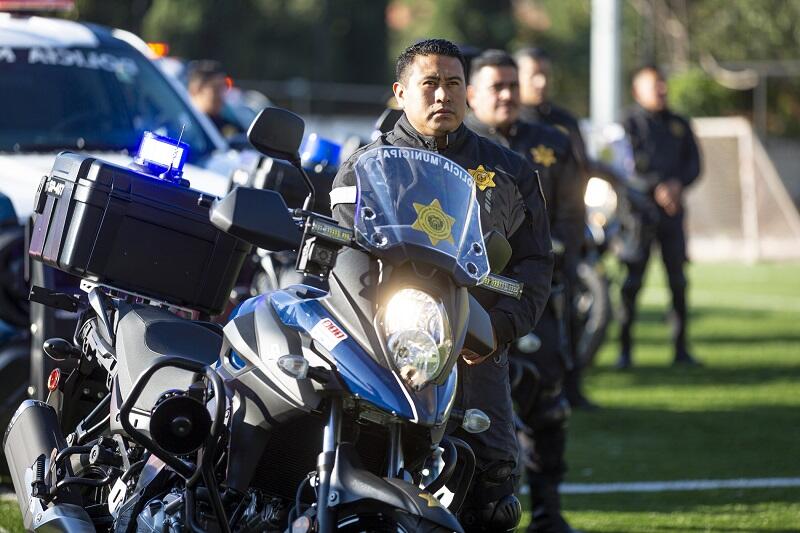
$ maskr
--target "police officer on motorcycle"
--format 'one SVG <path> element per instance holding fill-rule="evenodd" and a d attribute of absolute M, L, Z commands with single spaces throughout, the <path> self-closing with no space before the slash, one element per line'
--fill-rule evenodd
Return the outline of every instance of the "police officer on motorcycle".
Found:
<path fill-rule="evenodd" d="M 669 110 L 666 103 L 666 82 L 657 67 L 649 65 L 639 69 L 633 76 L 633 95 L 636 103 L 623 123 L 632 147 L 636 174 L 629 186 L 629 217 L 635 225 L 634 237 L 622 258 L 627 268 L 627 276 L 622 287 L 621 351 L 617 367 L 624 370 L 632 365 L 632 329 L 635 318 L 637 296 L 642 284 L 653 241 L 659 242 L 672 296 L 672 308 L 674 363 L 693 365 L 699 364 L 690 354 L 686 345 L 687 304 L 685 295 L 687 283 L 683 266 L 687 259 L 684 220 L 683 191 L 700 175 L 700 154 L 693 134 L 687 121 Z"/>
<path fill-rule="evenodd" d="M 567 136 L 554 128 L 520 120 L 519 82 L 516 64 L 510 55 L 500 50 L 488 50 L 473 60 L 467 99 L 473 112 L 466 122 L 471 129 L 525 156 L 539 173 L 546 200 L 552 236 L 563 244 L 563 252 L 557 261 L 553 279 L 554 289 L 544 313 L 534 332 L 542 341 L 540 349 L 532 354 L 515 354 L 529 360 L 534 366 L 538 381 L 524 378 L 514 390 L 518 413 L 524 423 L 520 431 L 520 443 L 531 489 L 532 519 L 529 531 L 565 532 L 571 530 L 561 515 L 558 487 L 565 471 L 564 457 L 566 437 L 566 425 L 569 409 L 562 388 L 565 372 L 573 365 L 568 334 L 564 287 L 573 281 L 583 235 L 585 212 L 583 199 L 584 183 Z M 521 189 L 526 190 L 530 184 L 520 184 Z"/>
<path fill-rule="evenodd" d="M 394 94 L 404 112 L 393 129 L 355 153 L 342 166 L 334 182 L 331 198 L 333 215 L 341 225 L 352 226 L 356 199 L 356 180 L 352 167 L 363 152 L 377 146 L 395 146 L 421 148 L 439 153 L 467 169 L 475 181 L 483 231 L 497 230 L 509 240 L 514 252 L 504 273 L 525 284 L 521 298 L 491 297 L 479 288 L 472 293 L 488 309 L 498 348 L 490 357 L 481 358 L 465 351 L 459 361 L 459 404 L 464 407 L 482 409 L 491 419 L 490 430 L 479 434 L 458 434 L 474 449 L 477 464 L 473 487 L 459 518 L 467 531 L 513 531 L 521 516 L 521 506 L 514 494 L 517 448 L 508 370 L 507 345 L 531 330 L 542 313 L 549 294 L 553 263 L 548 222 L 541 190 L 529 164 L 517 154 L 475 134 L 462 124 L 466 109 L 465 61 L 457 46 L 445 40 L 431 39 L 412 45 L 400 54 L 396 67 L 397 80 L 393 85 Z M 525 203 L 517 183 L 528 183 Z"/>

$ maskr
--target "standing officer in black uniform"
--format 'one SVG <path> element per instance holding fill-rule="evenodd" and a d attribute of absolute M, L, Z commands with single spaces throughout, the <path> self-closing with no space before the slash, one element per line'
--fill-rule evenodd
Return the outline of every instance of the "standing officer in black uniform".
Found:
<path fill-rule="evenodd" d="M 529 122 L 546 124 L 555 127 L 569 136 L 572 149 L 585 185 L 589 178 L 588 161 L 584 140 L 577 120 L 569 111 L 552 103 L 549 98 L 549 86 L 551 67 L 551 59 L 544 50 L 537 48 L 522 48 L 515 53 L 514 57 L 518 65 L 520 84 L 521 118 Z M 597 406 L 584 396 L 582 389 L 582 368 L 577 363 L 567 374 L 565 381 L 565 391 L 572 407 L 596 408 Z M 580 332 L 577 325 L 570 324 L 571 341 L 576 342 Z"/>
<path fill-rule="evenodd" d="M 627 275 L 621 291 L 623 314 L 621 325 L 621 351 L 617 368 L 627 368 L 631 366 L 632 337 L 631 332 L 635 318 L 636 298 L 642 284 L 653 241 L 659 242 L 672 296 L 674 357 L 674 364 L 699 364 L 688 352 L 686 344 L 686 325 L 687 317 L 685 263 L 687 259 L 684 221 L 683 192 L 700 174 L 700 157 L 697 145 L 687 120 L 669 111 L 666 102 L 667 92 L 665 80 L 656 66 L 645 66 L 634 73 L 632 89 L 636 104 L 623 123 L 631 142 L 635 162 L 636 176 L 631 184 L 631 195 L 640 197 L 639 202 L 631 202 L 631 214 L 640 227 L 636 233 L 639 237 L 632 254 L 626 258 Z"/>
<path fill-rule="evenodd" d="M 334 218 L 343 225 L 352 226 L 356 193 L 353 165 L 365 150 L 386 145 L 419 148 L 437 152 L 467 169 L 475 181 L 483 231 L 497 230 L 510 241 L 514 253 L 504 274 L 524 283 L 522 298 L 500 297 L 487 305 L 498 347 L 491 357 L 479 360 L 467 352 L 459 361 L 459 405 L 481 409 L 491 417 L 491 428 L 480 435 L 458 434 L 474 449 L 477 465 L 473 488 L 459 519 L 468 531 L 513 531 L 521 517 L 521 507 L 513 492 L 518 451 L 514 427 L 507 358 L 507 344 L 531 330 L 541 315 L 548 297 L 553 263 L 548 223 L 541 191 L 532 168 L 521 156 L 475 134 L 462 124 L 466 109 L 466 89 L 464 59 L 458 48 L 446 40 L 434 39 L 418 43 L 406 49 L 398 58 L 393 92 L 404 113 L 393 129 L 351 156 L 341 168 L 334 182 L 331 200 Z M 516 183 L 530 182 L 527 189 L 528 201 L 524 202 Z M 482 289 L 475 289 L 476 297 L 483 297 Z"/>
<path fill-rule="evenodd" d="M 521 449 L 531 491 L 532 522 L 527 531 L 560 533 L 572 531 L 561 515 L 558 486 L 566 469 L 564 460 L 567 420 L 570 410 L 562 389 L 565 371 L 572 366 L 571 346 L 567 334 L 563 285 L 573 282 L 583 234 L 585 211 L 583 199 L 584 183 L 567 136 L 553 127 L 519 120 L 520 107 L 518 74 L 515 62 L 505 51 L 489 50 L 473 59 L 467 95 L 472 112 L 465 122 L 472 130 L 516 151 L 526 157 L 538 172 L 545 196 L 553 240 L 562 243 L 563 252 L 557 261 L 553 279 L 554 289 L 544 313 L 534 332 L 542 341 L 540 349 L 526 357 L 535 367 L 539 375 L 538 383 L 521 382 L 514 391 L 517 411 L 527 428 L 520 436 Z M 521 182 L 520 187 L 524 191 L 530 184 Z"/>

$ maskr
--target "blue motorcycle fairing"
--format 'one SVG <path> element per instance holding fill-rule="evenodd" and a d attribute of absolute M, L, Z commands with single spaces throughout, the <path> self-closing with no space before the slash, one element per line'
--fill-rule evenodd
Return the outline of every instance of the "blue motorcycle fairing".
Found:
<path fill-rule="evenodd" d="M 429 385 L 418 391 L 408 389 L 394 371 L 379 364 L 350 336 L 344 330 L 318 300 L 327 293 L 305 286 L 292 286 L 287 289 L 273 292 L 267 296 L 281 321 L 287 326 L 309 335 L 330 353 L 338 371 L 344 382 L 353 394 L 386 412 L 393 413 L 399 417 L 424 426 L 442 425 L 447 419 L 455 394 L 457 379 L 455 367 L 441 385 Z M 324 339 L 315 338 L 313 330 L 323 324 L 332 324 L 333 330 L 345 334 L 340 340 L 326 335 Z M 297 295 L 303 291 L 307 294 L 306 299 Z M 323 346 L 327 340 L 329 345 Z M 318 337 L 319 329 L 315 331 Z"/>

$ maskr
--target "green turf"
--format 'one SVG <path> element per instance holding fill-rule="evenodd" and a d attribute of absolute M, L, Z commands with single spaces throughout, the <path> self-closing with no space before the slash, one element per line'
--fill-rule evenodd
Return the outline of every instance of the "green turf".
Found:
<path fill-rule="evenodd" d="M 2 500 L 0 503 L 0 531 L 12 533 L 23 532 L 24 530 L 21 519 L 18 504 L 16 500 Z"/>
<path fill-rule="evenodd" d="M 694 265 L 690 268 L 691 342 L 694 354 L 706 364 L 703 368 L 672 368 L 668 326 L 664 318 L 669 296 L 660 265 L 656 264 L 641 295 L 641 319 L 635 331 L 634 369 L 621 373 L 612 368 L 618 350 L 615 330 L 586 379 L 587 393 L 604 408 L 595 413 L 576 412 L 571 420 L 568 449 L 570 470 L 566 481 L 573 483 L 769 477 L 800 477 L 800 265 Z M 800 531 L 800 488 L 633 494 L 574 495 L 563 499 L 572 526 L 595 532 L 693 531 Z"/>

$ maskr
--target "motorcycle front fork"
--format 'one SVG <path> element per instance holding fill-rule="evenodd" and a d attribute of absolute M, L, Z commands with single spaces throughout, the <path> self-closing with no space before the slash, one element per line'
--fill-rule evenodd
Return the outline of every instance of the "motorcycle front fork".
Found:
<path fill-rule="evenodd" d="M 339 495 L 331 491 L 331 476 L 334 466 L 336 451 L 340 441 L 342 418 L 342 399 L 334 396 L 331 400 L 327 423 L 324 430 L 322 451 L 318 456 L 317 468 L 318 480 L 317 515 L 318 529 L 319 533 L 332 533 L 335 529 L 336 514 L 334 508 L 338 501 Z M 389 443 L 387 477 L 398 477 L 403 467 L 403 458 L 401 442 L 401 429 L 399 424 L 394 423 L 389 426 Z"/>
<path fill-rule="evenodd" d="M 335 528 L 335 513 L 330 504 L 336 502 L 339 496 L 330 492 L 331 476 L 334 465 L 336 450 L 340 441 L 342 406 L 341 398 L 333 397 L 331 401 L 328 420 L 324 430 L 322 451 L 319 455 L 317 465 L 318 479 L 317 519 L 319 533 L 331 533 Z"/>

